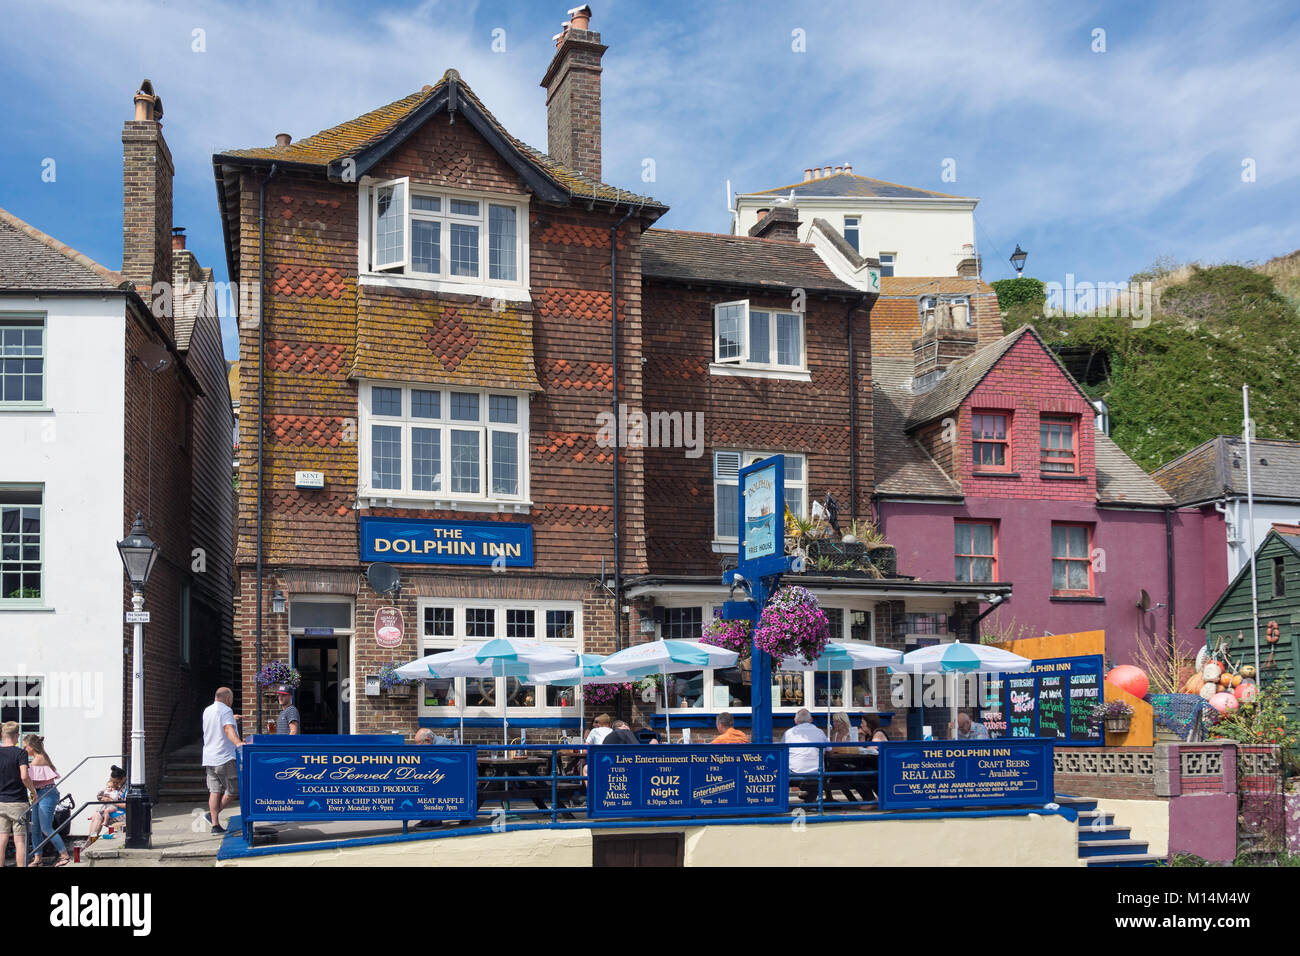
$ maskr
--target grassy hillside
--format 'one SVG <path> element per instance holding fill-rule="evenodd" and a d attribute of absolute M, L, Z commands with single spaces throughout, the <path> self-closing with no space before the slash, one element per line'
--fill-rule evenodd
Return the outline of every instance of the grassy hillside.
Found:
<path fill-rule="evenodd" d="M 1259 438 L 1300 439 L 1300 255 L 1299 251 L 1252 269 L 1236 265 L 1164 267 L 1133 278 L 1152 281 L 1158 298 L 1149 327 L 1135 328 L 1131 319 L 1100 315 L 1044 317 L 1041 300 L 1017 302 L 1005 310 L 1004 323 L 1008 331 L 1032 321 L 1052 347 L 1069 351 L 1073 364 L 1103 371 L 1084 387 L 1091 397 L 1105 399 L 1111 410 L 1111 437 L 1145 468 L 1152 469 L 1218 434 L 1241 433 L 1241 385 L 1251 385 L 1251 409 Z"/>

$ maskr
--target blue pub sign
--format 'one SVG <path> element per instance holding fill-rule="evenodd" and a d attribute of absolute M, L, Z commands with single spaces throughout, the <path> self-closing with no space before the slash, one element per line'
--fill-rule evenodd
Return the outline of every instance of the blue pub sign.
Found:
<path fill-rule="evenodd" d="M 362 561 L 450 565 L 476 565 L 506 567 L 532 567 L 534 563 L 532 525 L 524 522 L 502 521 L 466 522 L 362 516 L 360 520 L 360 551 Z"/>
<path fill-rule="evenodd" d="M 1040 739 L 1005 740 L 894 742 L 879 744 L 879 805 L 882 810 L 1047 804 L 1054 799 L 1053 752 L 1052 741 Z"/>
<path fill-rule="evenodd" d="M 638 748 L 592 747 L 589 768 L 589 817 L 594 818 L 730 815 L 753 813 L 785 813 L 789 807 L 788 764 L 783 747 L 734 745 L 712 747 L 664 745 Z"/>

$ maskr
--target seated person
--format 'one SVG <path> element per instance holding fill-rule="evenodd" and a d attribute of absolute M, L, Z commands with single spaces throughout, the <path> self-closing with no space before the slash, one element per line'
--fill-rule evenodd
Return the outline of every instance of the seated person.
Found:
<path fill-rule="evenodd" d="M 810 711 L 806 708 L 802 708 L 796 713 L 794 726 L 784 732 L 782 742 L 787 744 L 796 743 L 823 743 L 827 741 L 826 735 L 813 721 Z M 792 746 L 789 751 L 789 770 L 791 774 L 816 774 L 820 769 L 822 748 L 808 747 L 796 748 Z M 801 796 L 806 801 L 815 799 L 817 787 L 816 780 L 798 782 L 802 792 Z"/>
<path fill-rule="evenodd" d="M 656 744 L 660 743 L 659 737 L 658 733 L 651 728 L 648 722 L 642 719 L 635 720 L 635 727 L 634 732 L 642 743 L 649 744 Z"/>
<path fill-rule="evenodd" d="M 625 721 L 618 720 L 614 722 L 612 731 L 604 737 L 602 744 L 606 745 L 629 746 L 640 746 L 640 741 Z"/>
<path fill-rule="evenodd" d="M 835 714 L 832 720 L 831 730 L 829 740 L 834 743 L 843 743 L 859 740 L 859 735 L 852 727 L 847 714 L 841 712 Z M 836 748 L 839 753 L 853 753 L 858 752 L 858 748 Z"/>
<path fill-rule="evenodd" d="M 878 717 L 869 714 L 863 716 L 859 730 L 859 740 L 874 743 L 881 742 L 886 742 L 890 739 L 882 727 Z M 878 748 L 869 747 L 864 750 L 869 754 L 878 754 Z"/>
<path fill-rule="evenodd" d="M 612 731 L 612 720 L 610 716 L 603 713 L 594 718 L 593 722 L 594 726 L 585 739 L 586 745 L 598 745 L 602 743 L 605 737 L 609 735 Z"/>
<path fill-rule="evenodd" d="M 962 740 L 990 740 L 988 732 L 985 726 L 972 720 L 969 714 L 962 712 L 958 714 L 955 739 Z M 950 724 L 950 734 L 953 726 Z"/>
<path fill-rule="evenodd" d="M 734 726 L 734 718 L 729 712 L 723 711 L 717 715 L 715 724 L 719 734 L 710 742 L 723 744 L 744 743 L 749 743 L 751 738 Z"/>
<path fill-rule="evenodd" d="M 90 823 L 89 836 L 83 848 L 89 848 L 98 838 L 104 824 L 113 822 L 125 816 L 125 805 L 122 801 L 109 804 L 103 804 L 88 817 Z M 119 801 L 123 799 L 126 786 L 126 772 L 121 768 L 113 765 L 110 769 L 110 778 L 104 789 L 98 793 L 97 799 L 101 801 Z"/>

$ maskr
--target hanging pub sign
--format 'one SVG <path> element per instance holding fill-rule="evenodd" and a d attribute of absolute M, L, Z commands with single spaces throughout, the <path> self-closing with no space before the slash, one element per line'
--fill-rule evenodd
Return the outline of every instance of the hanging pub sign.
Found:
<path fill-rule="evenodd" d="M 784 456 L 776 455 L 742 468 L 739 473 L 738 493 L 739 544 L 738 563 L 740 571 L 752 582 L 760 576 L 789 570 L 789 562 L 785 555 L 785 535 Z"/>
<path fill-rule="evenodd" d="M 468 522 L 362 516 L 360 520 L 360 551 L 362 561 L 381 561 L 399 564 L 405 563 L 491 566 L 501 568 L 534 566 L 532 524 L 509 521 Z"/>
<path fill-rule="evenodd" d="M 985 725 L 991 738 L 1039 738 L 1070 746 L 1104 746 L 1104 723 L 1091 720 L 1093 708 L 1103 701 L 1104 660 L 1101 655 L 1038 660 L 1029 671 L 1003 675 L 1000 681 L 1000 717 Z"/>
<path fill-rule="evenodd" d="M 401 645 L 404 632 L 404 615 L 400 608 L 389 606 L 378 608 L 375 614 L 374 631 L 377 643 L 383 647 L 396 647 Z"/>

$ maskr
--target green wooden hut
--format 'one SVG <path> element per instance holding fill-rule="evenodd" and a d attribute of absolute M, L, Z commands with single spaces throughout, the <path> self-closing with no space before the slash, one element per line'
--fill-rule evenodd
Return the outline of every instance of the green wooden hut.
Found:
<path fill-rule="evenodd" d="M 1289 703 L 1288 714 L 1293 719 L 1300 718 L 1295 688 L 1295 676 L 1300 666 L 1297 656 L 1300 652 L 1300 528 L 1281 530 L 1275 527 L 1267 535 L 1256 552 L 1257 593 L 1260 635 L 1260 689 L 1280 680 Z M 1199 623 L 1206 633 L 1207 647 L 1214 651 L 1224 644 L 1233 663 L 1238 666 L 1254 663 L 1254 635 L 1252 619 L 1251 574 L 1248 562 Z M 1276 624 L 1276 641 L 1270 642 L 1268 638 L 1272 621 Z"/>

